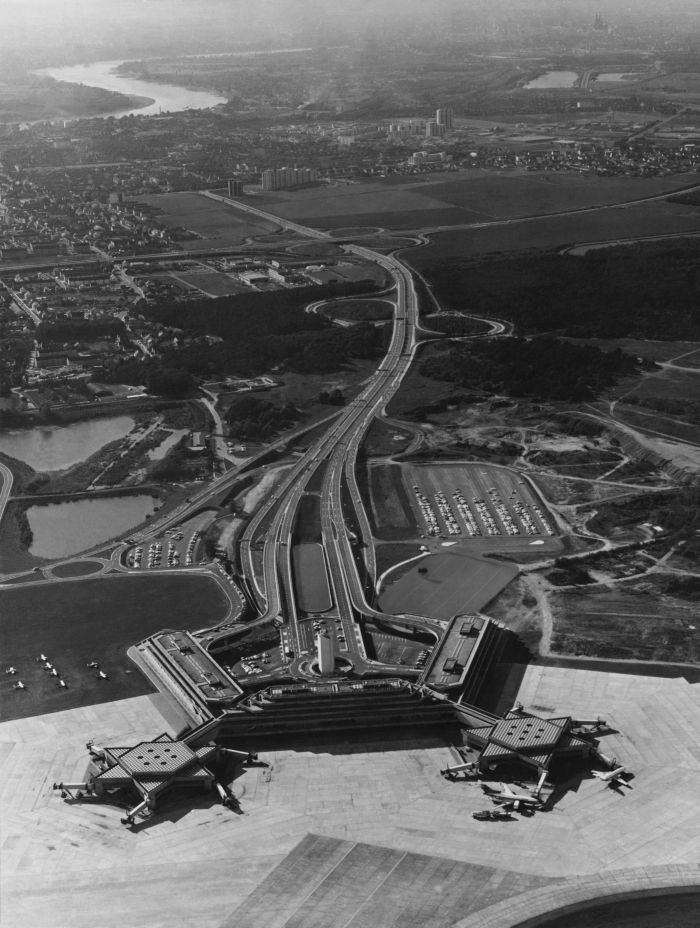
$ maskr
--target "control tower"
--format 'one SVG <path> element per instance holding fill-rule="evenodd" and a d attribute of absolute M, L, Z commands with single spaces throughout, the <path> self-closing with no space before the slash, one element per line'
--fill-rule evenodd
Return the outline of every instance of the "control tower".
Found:
<path fill-rule="evenodd" d="M 319 632 L 316 636 L 316 643 L 318 671 L 322 676 L 330 676 L 334 674 L 335 670 L 335 660 L 333 643 L 330 637 L 327 633 Z"/>

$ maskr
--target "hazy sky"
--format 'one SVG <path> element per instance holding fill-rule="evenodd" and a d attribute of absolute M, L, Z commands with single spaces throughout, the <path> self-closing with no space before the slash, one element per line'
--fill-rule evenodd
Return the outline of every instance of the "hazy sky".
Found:
<path fill-rule="evenodd" d="M 68 51 L 76 47 L 99 48 L 121 42 L 152 43 L 155 55 L 159 39 L 201 45 L 217 41 L 231 43 L 231 47 L 261 43 L 274 45 L 295 38 L 318 36 L 324 44 L 331 40 L 335 29 L 339 37 L 370 32 L 374 28 L 384 33 L 419 26 L 423 21 L 438 29 L 443 20 L 448 27 L 452 11 L 458 11 L 461 21 L 471 16 L 474 22 L 501 19 L 551 16 L 558 22 L 574 17 L 580 21 L 599 12 L 607 18 L 668 17 L 679 11 L 700 14 L 700 0 L 528 0 L 0 0 L 0 46 L 10 49 L 51 47 Z"/>

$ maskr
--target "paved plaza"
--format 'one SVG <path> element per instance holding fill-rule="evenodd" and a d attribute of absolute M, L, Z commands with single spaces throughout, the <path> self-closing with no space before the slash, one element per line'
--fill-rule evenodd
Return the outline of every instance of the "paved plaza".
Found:
<path fill-rule="evenodd" d="M 616 879 L 634 884 L 653 872 L 670 882 L 688 879 L 688 867 L 700 863 L 700 687 L 674 680 L 532 666 L 525 674 L 518 697 L 525 709 L 544 715 L 604 716 L 615 732 L 601 738 L 601 749 L 633 770 L 632 788 L 617 793 L 593 778 L 577 778 L 552 796 L 545 811 L 508 822 L 475 822 L 471 811 L 489 806 L 476 782 L 443 780 L 438 771 L 455 760 L 450 746 L 437 742 L 338 745 L 338 749 L 260 752 L 269 766 L 250 767 L 232 784 L 243 814 L 229 812 L 211 798 L 164 806 L 152 820 L 129 831 L 118 822 L 123 811 L 106 805 L 67 804 L 51 788 L 53 781 L 81 779 L 86 769 L 85 741 L 131 744 L 171 730 L 149 695 L 0 724 L 3 928 L 82 928 L 122 924 L 126 913 L 133 924 L 187 928 L 256 924 L 263 928 L 354 928 L 414 925 L 407 917 L 421 898 L 422 925 L 443 928 L 456 924 L 487 924 L 488 912 L 498 912 L 494 925 L 508 924 L 504 907 L 519 899 L 525 908 L 577 881 Z M 275 920 L 254 918 L 255 911 L 275 913 Z"/>

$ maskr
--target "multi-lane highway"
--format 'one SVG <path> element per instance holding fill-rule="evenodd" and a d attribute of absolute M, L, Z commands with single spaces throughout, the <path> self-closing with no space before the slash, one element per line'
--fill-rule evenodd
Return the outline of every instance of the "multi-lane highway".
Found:
<path fill-rule="evenodd" d="M 396 621 L 395 617 L 382 616 L 367 603 L 343 509 L 343 494 L 346 489 L 363 536 L 370 534 L 355 475 L 355 465 L 360 444 L 374 417 L 382 413 L 410 367 L 416 347 L 416 331 L 419 326 L 418 298 L 410 271 L 395 257 L 383 255 L 359 246 L 345 245 L 346 250 L 366 260 L 380 264 L 395 281 L 395 307 L 391 340 L 384 359 L 359 395 L 347 405 L 326 432 L 301 455 L 287 473 L 283 482 L 261 506 L 241 537 L 239 552 L 241 569 L 259 610 L 259 623 L 276 620 L 285 630 L 286 658 L 295 670 L 302 672 L 309 659 L 309 635 L 297 616 L 291 554 L 293 532 L 300 502 L 312 478 L 320 469 L 323 476 L 321 494 L 321 530 L 334 606 L 331 614 L 339 633 L 334 640 L 339 656 L 350 662 L 360 671 L 391 669 L 368 658 L 356 619 L 363 616 Z M 259 209 L 221 198 L 224 202 L 313 238 L 326 238 L 324 234 L 273 216 Z M 426 619 L 415 617 L 409 624 L 426 625 Z"/>

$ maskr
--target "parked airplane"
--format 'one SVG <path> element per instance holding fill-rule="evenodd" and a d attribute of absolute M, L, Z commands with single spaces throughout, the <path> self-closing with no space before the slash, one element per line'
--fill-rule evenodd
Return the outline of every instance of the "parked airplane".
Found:
<path fill-rule="evenodd" d="M 98 662 L 94 660 L 86 664 L 86 667 L 92 669 L 99 669 L 99 664 Z"/>
<path fill-rule="evenodd" d="M 6 668 L 5 674 L 14 675 L 17 673 L 17 669 L 13 666 L 12 666 L 7 669 Z"/>
<path fill-rule="evenodd" d="M 477 763 L 472 761 L 473 762 L 467 762 L 442 769 L 439 773 L 449 779 L 455 779 L 458 773 L 463 772 L 466 774 L 476 774 L 478 771 L 478 767 Z"/>
<path fill-rule="evenodd" d="M 104 680 L 108 679 L 107 674 L 100 670 L 98 674 L 99 678 Z"/>
<path fill-rule="evenodd" d="M 530 794 L 520 793 L 516 793 L 506 784 L 500 782 L 498 790 L 494 790 L 486 784 L 482 784 L 482 788 L 487 795 L 495 802 L 518 811 L 521 805 L 525 808 L 533 810 L 542 807 L 543 801 L 539 798 Z"/>
<path fill-rule="evenodd" d="M 605 783 L 607 786 L 615 788 L 625 786 L 632 789 L 630 784 L 624 779 L 624 774 L 628 772 L 624 766 L 620 766 L 605 772 L 595 770 L 591 771 L 592 775 Z"/>
<path fill-rule="evenodd" d="M 13 688 L 19 690 L 24 690 L 25 686 L 21 680 L 14 684 L 13 683 Z"/>
<path fill-rule="evenodd" d="M 63 688 L 67 688 L 67 685 L 63 679 L 59 679 L 59 685 Z"/>

